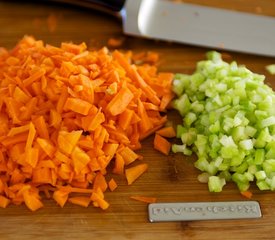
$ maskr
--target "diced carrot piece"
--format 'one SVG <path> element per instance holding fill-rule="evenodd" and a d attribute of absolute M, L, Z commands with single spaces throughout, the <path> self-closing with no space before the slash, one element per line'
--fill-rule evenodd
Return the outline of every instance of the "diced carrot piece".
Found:
<path fill-rule="evenodd" d="M 98 188 L 101 189 L 102 192 L 105 192 L 108 186 L 108 185 L 105 178 L 103 174 L 99 172 L 99 174 L 98 172 L 94 180 L 94 181 L 93 187 L 96 191 Z"/>
<path fill-rule="evenodd" d="M 25 104 L 30 100 L 30 96 L 20 88 L 21 87 L 16 86 L 13 93 L 13 98 L 17 101 L 22 103 Z"/>
<path fill-rule="evenodd" d="M 10 202 L 11 201 L 7 198 L 1 195 L 0 196 L 0 207 L 5 208 L 7 207 Z"/>
<path fill-rule="evenodd" d="M 115 164 L 115 166 L 113 170 L 113 173 L 122 175 L 124 172 L 124 168 L 125 162 L 122 156 L 118 153 L 116 153 Z"/>
<path fill-rule="evenodd" d="M 25 87 L 29 86 L 31 84 L 35 81 L 37 81 L 45 74 L 45 70 L 40 68 L 41 69 L 38 69 L 27 78 L 28 79 L 23 80 L 23 83 Z"/>
<path fill-rule="evenodd" d="M 66 103 L 65 101 L 64 107 L 65 109 L 70 110 L 77 113 L 85 115 L 88 115 L 89 111 L 92 106 L 89 102 L 82 100 L 78 98 L 67 98 Z"/>
<path fill-rule="evenodd" d="M 154 203 L 158 200 L 156 199 L 158 198 L 152 197 L 138 196 L 130 196 L 130 198 L 141 202 L 150 203 Z"/>
<path fill-rule="evenodd" d="M 88 154 L 83 151 L 83 150 L 78 147 L 75 147 L 71 155 L 72 159 L 72 162 L 74 169 L 77 174 L 81 172 L 87 165 L 90 161 L 90 158 Z"/>
<path fill-rule="evenodd" d="M 88 207 L 91 201 L 92 200 L 88 197 L 80 196 L 76 197 L 72 197 L 68 198 L 68 202 L 84 207 Z"/>
<path fill-rule="evenodd" d="M 53 199 L 57 202 L 59 206 L 64 207 L 64 206 L 68 199 L 69 192 L 65 192 L 60 190 L 56 190 L 53 195 Z"/>
<path fill-rule="evenodd" d="M 41 138 L 37 138 L 36 140 L 38 144 L 41 148 L 49 157 L 53 157 L 53 156 L 55 152 L 55 148 L 49 140 Z"/>
<path fill-rule="evenodd" d="M 129 109 L 124 109 L 126 110 L 119 115 L 118 125 L 124 130 L 128 129 L 131 123 L 132 118 L 134 114 L 134 111 Z"/>
<path fill-rule="evenodd" d="M 35 211 L 42 207 L 43 207 L 43 203 L 38 199 L 36 195 L 31 193 L 30 191 L 25 191 L 23 195 L 24 201 L 26 205 L 31 211 Z"/>
<path fill-rule="evenodd" d="M 27 124 L 22 126 L 16 127 L 11 128 L 7 135 L 7 136 L 11 137 L 16 135 L 22 133 L 29 131 L 30 127 L 30 124 Z"/>
<path fill-rule="evenodd" d="M 35 129 L 36 129 L 38 135 L 42 138 L 49 139 L 49 134 L 47 124 L 46 124 L 44 116 L 40 116 L 38 117 L 33 119 L 33 124 L 35 125 Z"/>
<path fill-rule="evenodd" d="M 109 39 L 108 40 L 108 46 L 115 48 L 121 47 L 121 46 L 123 43 L 125 39 L 123 38 L 111 38 Z"/>
<path fill-rule="evenodd" d="M 161 99 L 161 102 L 159 108 L 160 111 L 165 111 L 169 106 L 169 105 L 173 99 L 175 95 L 174 94 L 169 92 L 170 93 L 165 93 Z"/>
<path fill-rule="evenodd" d="M 80 138 L 82 134 L 82 131 L 80 130 L 76 131 L 69 132 L 65 131 L 60 131 L 57 139 L 59 148 L 61 151 L 67 154 L 71 154 L 76 145 Z"/>
<path fill-rule="evenodd" d="M 124 160 L 125 165 L 128 165 L 133 162 L 137 159 L 138 159 L 138 155 L 128 147 L 125 147 L 118 153 L 122 156 Z"/>
<path fill-rule="evenodd" d="M 165 127 L 156 131 L 156 133 L 163 137 L 171 138 L 176 137 L 176 133 L 175 129 L 171 126 L 166 126 L 168 127 Z"/>
<path fill-rule="evenodd" d="M 129 185 L 130 185 L 146 171 L 147 171 L 148 167 L 148 164 L 144 163 L 142 164 L 140 164 L 133 167 L 131 167 L 125 170 L 125 174 L 128 184 Z"/>
<path fill-rule="evenodd" d="M 111 115 L 115 116 L 124 112 L 128 105 L 130 103 L 134 96 L 130 90 L 126 87 L 122 88 L 120 90 L 115 96 L 109 103 L 106 108 L 108 112 L 110 112 Z"/>
<path fill-rule="evenodd" d="M 38 162 L 39 158 L 39 150 L 36 148 L 27 148 L 25 154 L 26 152 L 26 162 L 34 168 L 35 168 Z"/>
<path fill-rule="evenodd" d="M 253 194 L 252 193 L 251 191 L 242 191 L 241 194 L 242 195 L 247 198 L 250 199 L 251 199 Z"/>
<path fill-rule="evenodd" d="M 169 154 L 171 147 L 171 143 L 164 138 L 158 134 L 155 134 L 154 143 L 154 148 L 162 153 L 166 155 L 170 155 Z"/>
<path fill-rule="evenodd" d="M 104 151 L 106 155 L 110 156 L 110 158 L 114 158 L 113 157 L 117 151 L 117 150 L 119 146 L 119 144 L 115 143 L 110 143 L 108 144 L 104 144 L 103 148 L 103 152 Z"/>
<path fill-rule="evenodd" d="M 112 191 L 114 191 L 117 187 L 118 186 L 114 179 L 112 178 L 108 183 L 109 189 Z"/>
<path fill-rule="evenodd" d="M 30 121 L 29 127 L 29 131 L 27 140 L 25 149 L 26 151 L 32 147 L 34 139 L 36 134 L 36 130 L 34 124 L 31 122 Z"/>
<path fill-rule="evenodd" d="M 94 206 L 97 206 L 104 210 L 105 210 L 109 207 L 109 203 L 108 202 L 104 200 L 103 196 L 101 196 L 101 194 L 94 192 L 93 191 L 91 198 L 91 199 L 94 203 Z"/>

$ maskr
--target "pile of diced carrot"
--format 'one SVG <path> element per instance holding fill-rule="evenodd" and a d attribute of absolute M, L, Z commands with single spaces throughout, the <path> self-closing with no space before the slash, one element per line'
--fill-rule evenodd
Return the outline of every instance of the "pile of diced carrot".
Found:
<path fill-rule="evenodd" d="M 89 51 L 85 44 L 62 43 L 60 47 L 45 44 L 27 35 L 10 51 L 0 48 L 0 207 L 5 207 L 10 203 L 18 205 L 24 203 L 30 210 L 35 211 L 43 206 L 42 196 L 52 198 L 62 207 L 68 202 L 87 207 L 92 204 L 103 209 L 108 208 L 109 204 L 104 197 L 104 192 L 109 188 L 112 192 L 117 186 L 116 181 L 108 175 L 109 171 L 126 177 L 128 184 L 132 183 L 147 170 L 148 164 L 135 151 L 141 148 L 141 140 L 153 133 L 164 125 L 168 118 L 164 113 L 173 96 L 171 85 L 173 77 L 173 73 L 158 73 L 157 66 L 148 64 L 136 65 L 131 62 L 132 54 L 131 50 L 125 53 L 117 51 L 109 52 L 107 48 L 103 48 L 97 51 Z"/>

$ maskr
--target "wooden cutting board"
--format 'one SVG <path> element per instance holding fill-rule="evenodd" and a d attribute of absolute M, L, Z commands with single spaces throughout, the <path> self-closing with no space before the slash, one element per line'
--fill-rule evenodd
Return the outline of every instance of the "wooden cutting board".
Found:
<path fill-rule="evenodd" d="M 263 217 L 259 219 L 247 220 L 203 221 L 172 222 L 166 223 L 149 223 L 147 212 L 147 205 L 130 199 L 130 195 L 156 196 L 159 202 L 217 201 L 246 200 L 239 193 L 235 185 L 228 184 L 222 193 L 209 193 L 206 185 L 197 181 L 198 170 L 193 167 L 194 158 L 188 158 L 179 154 L 167 157 L 162 155 L 153 149 L 153 138 L 149 137 L 142 143 L 143 147 L 140 152 L 144 157 L 144 161 L 149 164 L 149 171 L 132 185 L 128 187 L 125 179 L 117 178 L 119 186 L 115 192 L 106 194 L 106 198 L 112 204 L 106 212 L 92 207 L 84 208 L 67 204 L 62 210 L 52 200 L 45 200 L 45 208 L 33 213 L 23 206 L 11 206 L 6 209 L 0 209 L 0 239 L 6 240 L 21 239 L 67 239 L 174 239 L 275 239 L 275 193 L 269 192 L 260 192 L 256 187 L 252 185 L 253 199 L 259 201 L 262 211 Z M 58 46 L 63 41 L 86 42 L 89 48 L 99 48 L 107 44 L 108 39 L 112 37 L 124 37 L 123 49 L 129 49 L 137 52 L 147 50 L 158 51 L 161 57 L 160 70 L 187 73 L 192 73 L 196 62 L 204 58 L 206 49 L 177 44 L 160 42 L 123 36 L 119 20 L 95 11 L 61 5 L 47 4 L 0 1 L 0 46 L 10 49 L 26 34 Z M 230 0 L 218 1 L 207 1 L 207 5 L 216 6 L 268 15 L 275 16 L 275 2 L 271 0 L 256 1 Z M 275 88 L 275 77 L 268 74 L 264 66 L 275 62 L 275 58 L 270 58 L 234 53 L 227 53 L 228 61 L 235 60 L 256 72 L 267 75 L 267 82 Z M 170 120 L 180 121 L 179 115 L 171 110 L 168 114 Z M 188 2 L 205 4 L 206 1 L 190 0 Z"/>

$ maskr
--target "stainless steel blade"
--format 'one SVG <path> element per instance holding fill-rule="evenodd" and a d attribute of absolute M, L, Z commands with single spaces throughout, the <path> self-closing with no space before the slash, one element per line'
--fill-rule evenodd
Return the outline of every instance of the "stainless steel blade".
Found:
<path fill-rule="evenodd" d="M 176 3 L 172 1 L 164 0 L 127 0 L 125 6 L 121 13 L 124 27 L 124 31 L 126 34 L 164 40 L 172 41 L 218 49 L 223 49 L 241 52 L 270 56 L 275 56 L 275 18 L 271 17 L 215 8 L 183 3 Z"/>
<path fill-rule="evenodd" d="M 236 219 L 244 219 L 259 218 L 262 216 L 260 206 L 257 201 L 227 201 L 223 202 L 197 202 L 175 203 L 153 203 L 148 205 L 149 221 L 152 222 L 175 221 L 183 221 L 206 220 Z"/>

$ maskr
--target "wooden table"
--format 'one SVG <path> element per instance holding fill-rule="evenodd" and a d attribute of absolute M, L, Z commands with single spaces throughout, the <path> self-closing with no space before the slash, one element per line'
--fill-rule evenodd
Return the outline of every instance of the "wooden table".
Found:
<path fill-rule="evenodd" d="M 131 195 L 137 194 L 157 197 L 159 202 L 245 200 L 239 193 L 235 185 L 228 184 L 222 193 L 209 193 L 206 185 L 197 181 L 198 172 L 193 166 L 194 159 L 178 155 L 166 157 L 155 151 L 152 147 L 152 136 L 143 142 L 143 148 L 140 152 L 144 157 L 144 161 L 149 164 L 149 170 L 136 183 L 129 187 L 124 178 L 119 181 L 119 187 L 114 193 L 107 193 L 106 197 L 111 204 L 110 208 L 105 212 L 92 207 L 84 208 L 67 204 L 62 210 L 51 200 L 45 201 L 45 208 L 33 213 L 24 206 L 11 206 L 6 209 L 0 209 L 0 239 L 6 240 L 21 239 L 117 239 L 228 239 L 275 239 L 275 194 L 271 192 L 259 192 L 256 187 L 252 186 L 253 200 L 258 200 L 261 206 L 263 217 L 259 219 L 249 220 L 202 221 L 158 223 L 149 223 L 147 213 L 147 205 L 130 199 Z M 123 37 L 122 30 L 119 20 L 95 11 L 61 5 L 17 2 L 0 1 L 0 46 L 10 49 L 26 34 L 31 35 L 48 43 L 59 46 L 62 41 L 85 42 L 91 48 L 99 48 L 105 45 L 110 37 Z M 160 70 L 176 72 L 190 73 L 194 70 L 196 61 L 203 59 L 207 49 L 130 37 L 126 37 L 122 49 L 130 49 L 136 52 L 146 50 L 159 51 L 161 58 Z M 230 0 L 219 1 L 209 0 L 208 5 L 216 6 L 268 15 L 275 17 L 275 4 L 273 0 L 264 0 L 260 1 Z M 256 72 L 266 74 L 268 83 L 275 87 L 275 77 L 268 74 L 264 67 L 268 64 L 275 63 L 275 58 L 269 58 L 244 54 L 230 53 L 230 60 L 235 60 Z M 168 114 L 170 119 L 178 119 L 177 114 L 172 111 Z M 203 4 L 207 1 L 189 0 L 188 2 L 194 2 Z"/>

